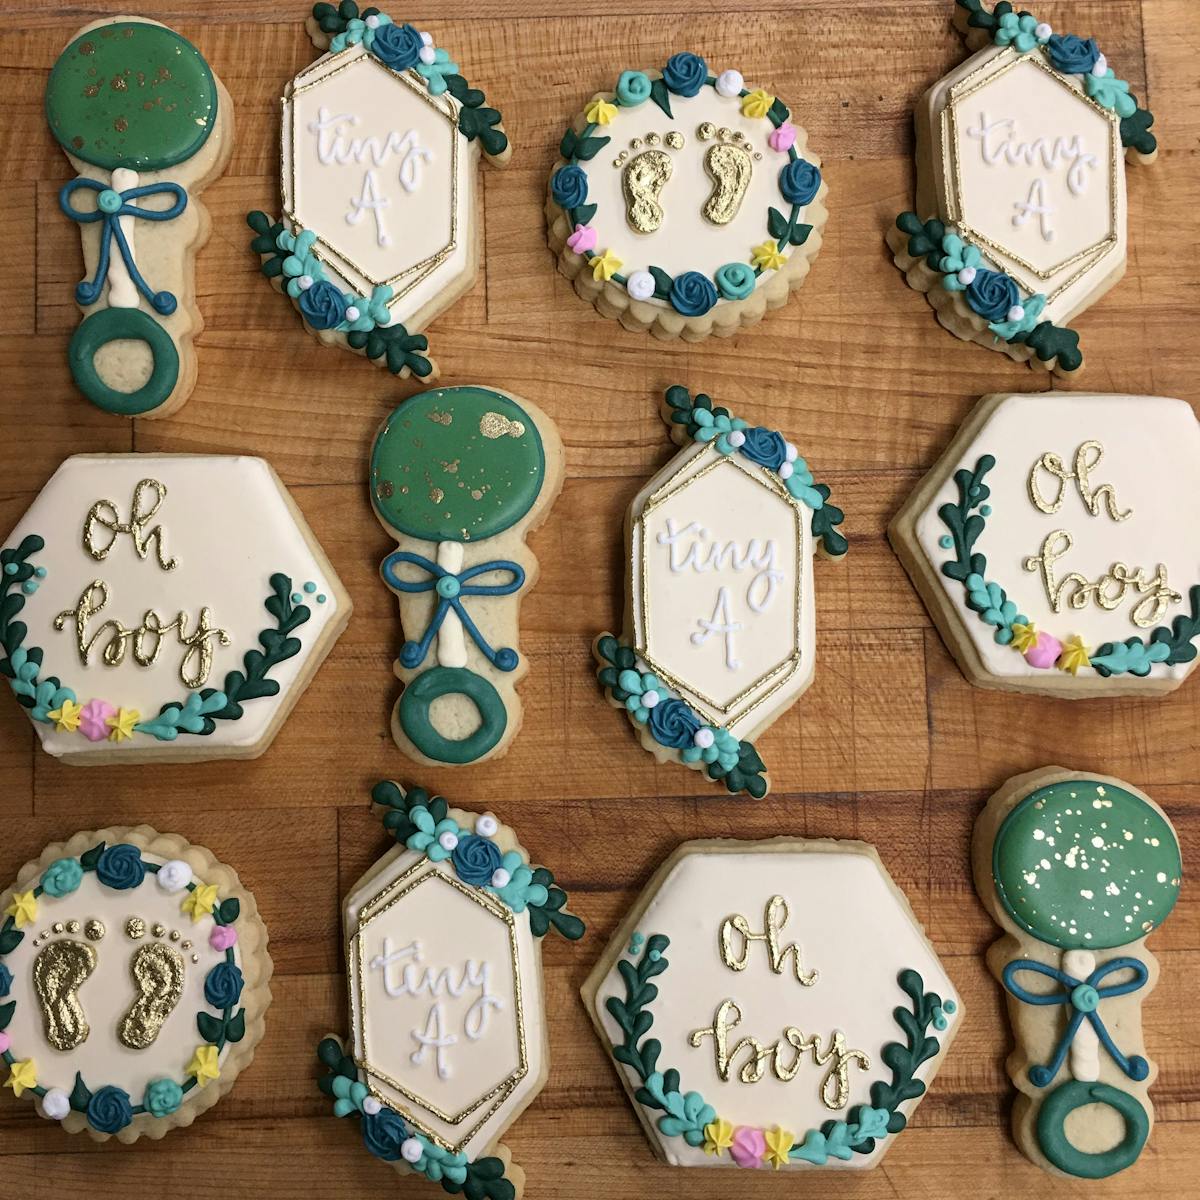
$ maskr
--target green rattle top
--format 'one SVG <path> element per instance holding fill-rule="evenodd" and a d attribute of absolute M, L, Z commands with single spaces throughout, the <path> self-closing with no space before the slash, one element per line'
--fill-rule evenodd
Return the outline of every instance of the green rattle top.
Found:
<path fill-rule="evenodd" d="M 46 117 L 55 138 L 69 154 L 110 171 L 122 167 L 140 171 L 154 171 L 174 166 L 192 157 L 204 145 L 216 121 L 218 94 L 213 73 L 197 48 L 178 34 L 162 25 L 120 20 L 82 33 L 66 48 L 52 68 L 45 92 Z"/>
<path fill-rule="evenodd" d="M 510 396 L 486 388 L 469 386 L 432 390 L 412 397 L 392 413 L 375 441 L 371 458 L 370 486 L 373 505 L 381 520 L 400 533 L 430 541 L 468 542 L 496 536 L 520 521 L 534 505 L 545 479 L 545 456 L 541 437 L 534 421 Z"/>
<path fill-rule="evenodd" d="M 1182 870 L 1178 841 L 1168 821 L 1152 806 L 1123 788 L 1093 780 L 1068 780 L 1033 791 L 1010 812 L 997 832 L 993 852 L 993 873 L 999 902 L 1018 925 L 1043 942 L 1065 949 L 1104 950 L 1126 945 L 1147 935 L 1168 916 L 1178 896 Z"/>

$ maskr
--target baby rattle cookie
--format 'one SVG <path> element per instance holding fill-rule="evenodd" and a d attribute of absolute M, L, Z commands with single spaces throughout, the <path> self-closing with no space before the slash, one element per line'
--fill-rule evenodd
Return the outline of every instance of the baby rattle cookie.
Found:
<path fill-rule="evenodd" d="M 5 1085 L 15 1096 L 35 1099 L 38 1114 L 74 1133 L 86 1130 L 95 1140 L 160 1138 L 174 1127 L 189 1125 L 231 1089 L 263 1038 L 272 966 L 267 949 L 267 933 L 254 900 L 233 871 L 203 848 L 144 826 L 78 833 L 67 842 L 52 845 L 21 869 L 14 886 L 0 897 L 0 1058 L 8 1069 Z"/>
<path fill-rule="evenodd" d="M 109 412 L 127 416 L 163 417 L 177 410 L 189 397 L 197 380 L 194 340 L 204 326 L 195 297 L 195 255 L 208 239 L 212 222 L 197 197 L 225 170 L 232 150 L 233 108 L 229 95 L 195 45 L 164 25 L 134 16 L 95 21 L 81 29 L 52 67 L 44 95 L 48 125 L 79 176 L 60 190 L 61 211 L 80 226 L 86 275 L 74 291 L 84 318 L 69 344 L 68 359 L 77 386 L 92 403 Z"/>
<path fill-rule="evenodd" d="M 1122 278 L 1128 254 L 1125 162 L 1150 164 L 1158 153 L 1149 110 L 1140 107 L 1127 82 L 1118 78 L 1094 39 L 1055 32 L 1048 24 L 1002 0 L 990 10 L 982 0 L 956 0 L 955 21 L 974 55 L 926 92 L 915 116 L 918 182 L 914 210 L 900 214 L 886 240 L 910 287 L 924 293 L 942 325 L 955 335 L 1063 375 L 1076 371 L 1084 360 L 1072 322 Z"/>
<path fill-rule="evenodd" d="M 1144 941 L 1169 915 L 1178 897 L 1182 871 L 1178 839 L 1167 817 L 1149 797 L 1127 783 L 1109 777 L 1050 767 L 1010 779 L 990 800 L 976 822 L 972 853 L 976 888 L 988 912 L 1006 933 L 988 952 L 989 967 L 1005 989 L 1016 1045 L 1007 1062 L 1008 1073 L 1019 1094 L 1013 1111 L 1013 1133 L 1019 1147 L 1034 1163 L 1052 1172 L 1089 1179 L 1106 1178 L 1134 1164 L 1149 1136 L 1154 1114 L 1148 1093 L 1158 1068 L 1146 1055 L 1140 1009 L 1158 977 L 1158 965 Z"/>
<path fill-rule="evenodd" d="M 355 1117 L 366 1149 L 402 1173 L 421 1176 L 450 1192 L 486 1200 L 514 1200 L 522 1193 L 526 1175 L 499 1139 L 541 1090 L 549 1070 L 540 940 L 552 929 L 570 941 L 584 936 L 584 922 L 564 909 L 568 899 L 547 868 L 533 865 L 512 830 L 490 813 L 469 813 L 450 807 L 442 797 L 387 781 L 377 784 L 371 795 L 396 843 L 347 893 L 343 910 L 350 1003 L 350 1038 L 324 1038 L 317 1054 L 327 1073 L 318 1081 L 338 1117 Z"/>
<path fill-rule="evenodd" d="M 686 51 L 672 55 L 660 70 L 621 72 L 613 91 L 598 92 L 565 132 L 559 147 L 560 161 L 551 175 L 546 210 L 550 245 L 579 295 L 631 330 L 696 342 L 712 334 L 729 336 L 786 303 L 791 292 L 801 286 L 820 248 L 828 190 L 804 128 L 793 123 L 785 102 L 759 87 L 748 87 L 739 71 L 730 68 L 713 75 L 702 57 Z"/>
<path fill-rule="evenodd" d="M 806 462 L 780 432 L 750 425 L 707 397 L 677 385 L 667 389 L 662 411 L 674 441 L 684 448 L 639 491 L 628 512 L 625 537 L 629 552 L 628 596 L 622 637 L 604 633 L 594 643 L 598 679 L 610 703 L 626 712 L 643 745 L 659 762 L 678 762 L 698 770 L 733 794 L 766 795 L 770 781 L 753 742 L 808 688 L 814 674 L 815 640 L 812 559 L 815 548 L 834 560 L 845 555 L 849 545 L 838 529 L 844 513 L 829 502 L 830 488 L 815 481 Z"/>
<path fill-rule="evenodd" d="M 476 168 L 481 153 L 495 166 L 505 166 L 512 152 L 498 111 L 485 105 L 485 93 L 469 85 L 447 50 L 434 45 L 432 35 L 372 8 L 344 0 L 340 4 L 316 3 L 305 26 L 321 56 L 288 84 L 282 101 L 281 174 L 282 219 L 277 222 L 261 211 L 247 216 L 263 274 L 293 301 L 310 333 L 323 342 L 364 355 L 398 376 L 434 380 L 436 371 L 423 330 L 475 284 L 481 253 L 482 226 Z"/>
<path fill-rule="evenodd" d="M 387 418 L 375 440 L 370 463 L 370 494 L 377 518 L 400 545 L 380 564 L 383 581 L 397 595 L 405 638 L 394 668 L 404 687 L 392 715 L 392 732 L 397 745 L 417 761 L 435 765 L 463 765 L 502 755 L 521 725 L 521 708 L 516 688 L 529 666 L 518 650 L 520 596 L 536 581 L 539 567 L 524 540 L 546 517 L 564 482 L 563 448 L 554 424 L 536 405 L 498 390 L 472 385 L 426 391 L 407 400 Z"/>

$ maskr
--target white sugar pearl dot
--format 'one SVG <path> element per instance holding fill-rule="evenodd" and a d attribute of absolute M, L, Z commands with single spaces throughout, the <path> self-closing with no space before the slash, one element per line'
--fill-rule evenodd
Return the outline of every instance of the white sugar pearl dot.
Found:
<path fill-rule="evenodd" d="M 735 70 L 725 70 L 717 77 L 715 85 L 716 92 L 723 97 L 730 98 L 739 96 L 744 84 L 744 79 L 741 73 Z"/>
<path fill-rule="evenodd" d="M 745 444 L 745 434 L 741 431 L 733 431 L 728 436 L 729 443 L 736 448 L 739 448 Z"/>
<path fill-rule="evenodd" d="M 799 456 L 797 448 L 790 443 L 787 443 L 785 447 L 785 457 L 787 462 L 794 462 Z"/>
<path fill-rule="evenodd" d="M 1035 35 L 1039 41 L 1046 42 L 1052 35 L 1053 31 L 1051 26 L 1048 23 L 1042 22 L 1035 27 Z"/>
<path fill-rule="evenodd" d="M 452 851 L 457 847 L 459 839 L 455 833 L 447 831 L 440 835 L 438 839 L 440 846 L 447 851 Z"/>
<path fill-rule="evenodd" d="M 359 309 L 355 306 L 352 305 L 347 307 L 346 313 L 345 315 L 347 320 L 354 321 L 358 319 L 360 315 Z"/>
<path fill-rule="evenodd" d="M 428 65 L 434 63 L 436 58 L 436 54 L 434 48 L 430 45 L 425 45 L 419 52 L 419 57 L 422 63 Z"/>
<path fill-rule="evenodd" d="M 507 886 L 511 880 L 511 876 L 509 872 L 503 868 L 497 868 L 493 873 L 491 879 L 492 886 L 499 889 Z"/>
<path fill-rule="evenodd" d="M 307 290 L 313 286 L 313 280 L 311 276 L 307 275 L 302 275 L 298 280 L 299 287 L 303 290 Z"/>
<path fill-rule="evenodd" d="M 375 1096 L 368 1096 L 363 1100 L 362 1107 L 363 1112 L 369 1115 L 377 1115 L 381 1110 L 382 1106 L 380 1101 Z"/>
<path fill-rule="evenodd" d="M 419 35 L 423 45 L 426 46 L 431 46 L 433 43 L 433 38 L 431 34 L 427 32 L 421 32 Z"/>
<path fill-rule="evenodd" d="M 365 18 L 365 24 L 367 28 L 374 29 L 379 28 L 379 19 L 377 15 L 370 15 Z"/>
<path fill-rule="evenodd" d="M 1104 54 L 1099 54 L 1090 74 L 1097 77 L 1104 77 L 1107 72 L 1108 66 L 1106 58 Z"/>
<path fill-rule="evenodd" d="M 699 748 L 704 749 L 712 746 L 714 741 L 714 735 L 712 730 L 707 728 L 701 728 L 694 733 L 693 741 L 695 746 Z"/>
<path fill-rule="evenodd" d="M 64 1120 L 71 1110 L 69 1096 L 62 1088 L 51 1088 L 46 1091 L 40 1102 L 43 1114 L 48 1119 L 58 1121 Z"/>
<path fill-rule="evenodd" d="M 646 691 L 642 694 L 641 701 L 643 706 L 649 708 L 655 707 L 660 701 L 660 694 L 656 691 L 652 689 Z"/>
<path fill-rule="evenodd" d="M 1007 316 L 1008 321 L 1013 322 L 1019 321 L 1023 319 L 1025 315 L 1025 310 L 1020 304 L 1012 306 L 1008 311 Z"/>
<path fill-rule="evenodd" d="M 475 828 L 475 832 L 481 836 L 490 837 L 494 836 L 498 831 L 499 827 L 499 823 L 496 817 L 489 813 L 484 813 L 479 816 L 476 822 Z"/>
<path fill-rule="evenodd" d="M 793 463 L 789 462 L 785 462 L 780 465 L 778 472 L 780 478 L 785 480 L 791 477 L 794 471 Z"/>
<path fill-rule="evenodd" d="M 401 1145 L 400 1150 L 402 1158 L 407 1162 L 414 1163 L 418 1161 L 422 1156 L 422 1148 L 420 1142 L 415 1138 L 411 1137 L 406 1139 Z"/>
<path fill-rule="evenodd" d="M 958 272 L 958 281 L 965 286 L 969 286 L 976 277 L 976 268 L 972 267 L 965 267 Z"/>
<path fill-rule="evenodd" d="M 635 271 L 629 275 L 626 285 L 628 293 L 636 300 L 649 300 L 654 294 L 656 284 L 653 277 L 648 271 Z"/>

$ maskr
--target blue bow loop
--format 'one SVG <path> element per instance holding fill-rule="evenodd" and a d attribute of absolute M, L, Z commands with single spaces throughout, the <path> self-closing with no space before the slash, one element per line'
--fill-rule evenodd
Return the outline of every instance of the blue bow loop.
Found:
<path fill-rule="evenodd" d="M 1101 1000 L 1131 993 L 1145 986 L 1149 977 L 1149 970 L 1139 959 L 1120 956 L 1096 968 L 1086 979 L 1080 980 L 1058 969 L 1034 960 L 1014 960 L 1003 969 L 1002 977 L 1005 988 L 1023 1003 L 1034 1005 L 1069 1005 L 1072 1011 L 1066 1028 L 1049 1063 L 1032 1066 L 1028 1072 L 1030 1081 L 1037 1087 L 1047 1087 L 1060 1070 L 1078 1030 L 1085 1019 L 1091 1024 L 1101 1044 L 1127 1077 L 1136 1081 L 1144 1080 L 1149 1075 L 1149 1063 L 1140 1055 L 1125 1056 L 1117 1047 L 1098 1013 Z M 1047 993 L 1033 993 L 1016 982 L 1016 975 L 1022 971 L 1029 971 L 1061 984 L 1064 990 Z M 1101 986 L 1104 979 L 1121 970 L 1130 970 L 1131 976 L 1119 983 Z"/>
<path fill-rule="evenodd" d="M 498 670 L 508 673 L 516 668 L 520 659 L 515 650 L 505 647 L 493 649 L 465 610 L 462 598 L 470 596 L 502 596 L 515 594 L 526 582 L 525 570 L 518 564 L 507 560 L 495 560 L 478 564 L 457 574 L 420 555 L 397 551 L 387 556 L 380 567 L 385 584 L 397 591 L 410 594 L 435 591 L 439 598 L 433 617 L 419 640 L 407 640 L 401 648 L 399 658 L 402 666 L 410 670 L 421 665 L 448 612 L 453 610 L 467 633 L 490 663 Z M 425 578 L 414 580 L 402 579 L 396 570 L 402 564 L 413 566 L 425 573 Z M 494 571 L 508 577 L 499 583 L 477 584 L 470 581 Z"/>
<path fill-rule="evenodd" d="M 160 315 L 170 315 L 178 305 L 175 295 L 166 290 L 154 292 L 139 271 L 118 218 L 129 217 L 164 222 L 178 217 L 187 207 L 187 194 L 182 186 L 168 181 L 135 187 L 119 192 L 96 180 L 80 177 L 64 185 L 59 194 L 60 208 L 71 219 L 83 225 L 102 221 L 98 262 L 94 278 L 80 282 L 76 289 L 76 300 L 83 306 L 91 305 L 98 299 L 108 276 L 112 240 L 116 240 L 118 250 L 134 285 Z M 70 196 L 81 187 L 97 193 L 97 207 L 83 211 L 73 206 Z M 151 195 L 170 195 L 175 199 L 170 208 L 159 210 L 143 208 L 131 202 Z"/>

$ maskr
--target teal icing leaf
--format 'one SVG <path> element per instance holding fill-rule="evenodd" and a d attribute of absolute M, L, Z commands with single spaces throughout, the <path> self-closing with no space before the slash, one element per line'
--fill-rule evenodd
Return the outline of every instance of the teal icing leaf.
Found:
<path fill-rule="evenodd" d="M 1048 362 L 1057 358 L 1057 365 L 1062 371 L 1069 372 L 1077 370 L 1082 364 L 1083 356 L 1078 347 L 1079 337 L 1075 330 L 1055 326 L 1051 321 L 1043 321 L 1029 331 L 1016 334 L 1009 339 L 1013 344 L 1027 344 L 1034 352 L 1040 361 Z"/>
<path fill-rule="evenodd" d="M 106 847 L 106 843 L 103 840 L 80 856 L 80 864 L 85 871 L 95 869 Z"/>
<path fill-rule="evenodd" d="M 662 111 L 670 119 L 674 119 L 670 103 L 670 94 L 664 80 L 660 78 L 653 81 L 651 88 L 650 98 Z"/>
<path fill-rule="evenodd" d="M 74 1083 L 69 1096 L 70 1105 L 72 1110 L 85 1113 L 93 1094 L 83 1081 L 81 1073 L 77 1071 L 75 1075 Z"/>
<path fill-rule="evenodd" d="M 236 1014 L 228 1020 L 225 1030 L 225 1039 L 231 1043 L 237 1043 L 245 1037 L 245 1010 L 243 1008 L 238 1010 Z"/>
<path fill-rule="evenodd" d="M 778 240 L 789 237 L 789 221 L 777 208 L 771 207 L 768 210 L 768 231 L 771 237 Z"/>
<path fill-rule="evenodd" d="M 509 144 L 507 136 L 502 129 L 498 128 L 502 120 L 500 112 L 490 107 L 465 107 L 460 110 L 459 119 L 459 129 L 468 141 L 479 140 L 485 152 L 494 157 L 504 153 Z M 482 101 L 483 93 L 476 93 Z"/>
<path fill-rule="evenodd" d="M 1132 148 L 1145 155 L 1153 154 L 1157 147 L 1157 138 L 1149 131 L 1155 119 L 1149 110 L 1139 107 L 1134 113 L 1120 120 L 1120 131 L 1123 145 Z"/>
<path fill-rule="evenodd" d="M 572 214 L 574 223 L 582 225 L 587 225 L 592 220 L 596 213 L 597 209 L 597 204 L 585 204 L 574 209 Z"/>
<path fill-rule="evenodd" d="M 1171 655 L 1171 646 L 1165 641 L 1142 642 L 1138 637 L 1133 637 L 1124 642 L 1106 643 L 1090 656 L 1091 665 L 1103 677 L 1125 674 L 1146 677 L 1155 663 L 1166 662 Z"/>
<path fill-rule="evenodd" d="M 896 218 L 896 226 L 903 232 L 909 235 L 908 252 L 911 256 L 925 259 L 930 269 L 938 271 L 943 254 L 943 242 L 946 232 L 945 224 L 936 218 L 923 222 L 912 212 L 903 212 Z"/>
<path fill-rule="evenodd" d="M 777 128 L 789 120 L 790 116 L 789 108 L 777 97 L 768 111 L 767 115 L 773 125 Z"/>
<path fill-rule="evenodd" d="M 578 140 L 575 148 L 574 157 L 576 161 L 587 161 L 595 157 L 612 139 L 607 136 L 590 136 Z"/>
<path fill-rule="evenodd" d="M 235 897 L 229 897 L 219 904 L 216 915 L 218 924 L 229 925 L 235 923 L 240 915 L 240 901 Z"/>
<path fill-rule="evenodd" d="M 25 933 L 10 924 L 0 932 L 0 956 L 7 954 L 18 947 L 24 939 Z"/>
<path fill-rule="evenodd" d="M 1196 658 L 1197 649 L 1193 642 L 1200 634 L 1200 585 L 1193 585 L 1188 591 L 1190 614 L 1176 616 L 1169 627 L 1157 627 L 1151 636 L 1151 642 L 1166 644 L 1169 648 L 1169 656 L 1161 661 L 1168 665 L 1190 662 Z"/>
<path fill-rule="evenodd" d="M 808 239 L 814 227 L 810 224 L 799 223 L 792 227 L 789 237 L 790 244 L 794 246 L 799 246 L 804 244 Z"/>
<path fill-rule="evenodd" d="M 568 128 L 564 134 L 560 142 L 559 152 L 561 157 L 569 162 L 573 159 L 575 150 L 578 140 L 578 134 L 572 129 Z"/>
<path fill-rule="evenodd" d="M 674 278 L 662 268 L 652 265 L 648 269 L 655 282 L 654 298 L 663 299 L 669 298 Z"/>
<path fill-rule="evenodd" d="M 384 357 L 388 369 L 392 374 L 399 375 L 406 369 L 419 378 L 424 378 L 432 373 L 432 362 L 422 353 L 428 349 L 428 339 L 422 334 L 409 334 L 401 323 L 383 327 L 376 327 L 368 331 L 352 330 L 346 334 L 348 345 L 355 350 L 364 350 L 368 358 L 374 360 Z"/>
<path fill-rule="evenodd" d="M 217 1044 L 221 1042 L 223 1033 L 223 1021 L 209 1013 L 201 1011 L 197 1013 L 196 1022 L 200 1037 L 209 1044 Z"/>

